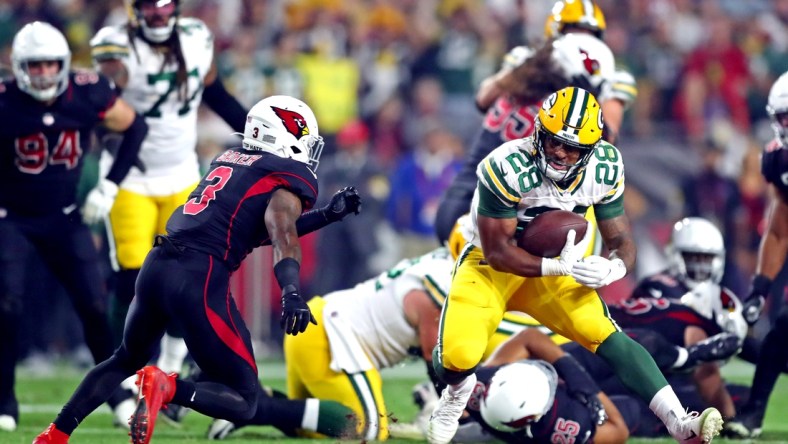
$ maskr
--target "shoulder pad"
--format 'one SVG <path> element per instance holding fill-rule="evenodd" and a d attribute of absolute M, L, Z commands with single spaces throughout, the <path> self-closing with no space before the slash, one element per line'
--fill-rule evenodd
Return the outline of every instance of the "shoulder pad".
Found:
<path fill-rule="evenodd" d="M 213 39 L 213 34 L 207 26 L 203 21 L 197 18 L 191 17 L 182 17 L 178 19 L 178 31 L 188 35 L 196 35 L 201 34 L 206 35 L 209 39 Z"/>
<path fill-rule="evenodd" d="M 633 75 L 627 71 L 619 69 L 617 69 L 610 80 L 610 88 L 608 96 L 605 98 L 612 98 L 620 100 L 624 103 L 625 108 L 628 108 L 635 100 L 638 94 L 636 81 Z"/>
<path fill-rule="evenodd" d="M 128 57 L 129 53 L 129 43 L 127 31 L 125 25 L 119 25 L 101 28 L 90 41 L 91 50 L 91 54 L 94 60 L 116 59 Z"/>
<path fill-rule="evenodd" d="M 512 69 L 517 67 L 521 65 L 529 58 L 533 55 L 535 51 L 533 49 L 526 46 L 516 46 L 509 51 L 504 57 L 502 64 L 502 68 L 507 69 Z"/>

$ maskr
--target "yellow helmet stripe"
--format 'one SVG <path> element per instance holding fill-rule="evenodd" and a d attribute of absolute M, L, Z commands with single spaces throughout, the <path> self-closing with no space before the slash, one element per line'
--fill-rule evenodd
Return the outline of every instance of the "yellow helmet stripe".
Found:
<path fill-rule="evenodd" d="M 581 122 L 582 124 L 589 99 L 589 93 L 583 89 L 577 88 L 571 88 L 572 95 L 566 120 L 565 119 L 563 130 L 566 131 L 571 131 L 575 134 L 579 133 Z"/>

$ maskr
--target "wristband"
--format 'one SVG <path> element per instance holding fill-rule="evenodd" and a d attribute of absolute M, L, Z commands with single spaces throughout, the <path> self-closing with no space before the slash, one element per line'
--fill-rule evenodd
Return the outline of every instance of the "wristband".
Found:
<path fill-rule="evenodd" d="M 755 275 L 752 280 L 752 289 L 751 294 L 758 294 L 764 296 L 768 294 L 773 281 L 767 277 L 761 274 Z"/>
<path fill-rule="evenodd" d="M 550 258 L 542 258 L 541 263 L 541 276 L 557 276 L 564 275 L 568 274 L 566 268 L 559 260 Z"/>
<path fill-rule="evenodd" d="M 300 265 L 298 261 L 290 257 L 286 257 L 278 262 L 274 267 L 274 273 L 278 283 L 283 290 L 289 286 L 293 286 L 297 292 L 299 288 L 299 281 Z"/>

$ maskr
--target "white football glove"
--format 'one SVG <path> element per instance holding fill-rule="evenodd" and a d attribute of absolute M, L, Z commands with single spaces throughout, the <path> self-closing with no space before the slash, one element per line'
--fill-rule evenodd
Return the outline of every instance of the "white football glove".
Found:
<path fill-rule="evenodd" d="M 542 276 L 552 276 L 569 275 L 573 268 L 584 255 L 593 236 L 591 223 L 588 221 L 585 236 L 575 245 L 575 238 L 576 234 L 575 230 L 570 230 L 567 234 L 566 242 L 562 250 L 558 259 L 542 258 L 541 267 Z"/>
<path fill-rule="evenodd" d="M 609 259 L 596 255 L 592 255 L 576 263 L 571 270 L 571 276 L 579 283 L 588 287 L 595 289 L 605 286 L 622 278 L 626 275 L 627 271 L 624 263 L 620 258 Z"/>
<path fill-rule="evenodd" d="M 110 210 L 118 193 L 118 186 L 110 180 L 104 179 L 100 179 L 98 183 L 88 194 L 84 205 L 82 209 L 82 218 L 85 223 L 91 225 L 97 223 L 106 217 Z"/>

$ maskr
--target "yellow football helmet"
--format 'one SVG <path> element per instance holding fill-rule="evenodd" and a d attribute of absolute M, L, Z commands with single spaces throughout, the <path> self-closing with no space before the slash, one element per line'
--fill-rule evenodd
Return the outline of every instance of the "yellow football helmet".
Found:
<path fill-rule="evenodd" d="M 595 2 L 591 0 L 559 0 L 554 5 L 545 23 L 545 38 L 552 38 L 564 33 L 567 26 L 584 29 L 589 31 L 597 37 L 601 39 L 606 27 L 606 23 L 604 15 L 601 10 Z"/>
<path fill-rule="evenodd" d="M 602 137 L 602 132 L 604 125 L 599 103 L 593 95 L 584 89 L 570 86 L 553 93 L 543 102 L 535 122 L 534 144 L 536 149 L 537 164 L 541 172 L 553 181 L 560 182 L 572 179 L 584 169 Z M 568 147 L 580 150 L 580 158 L 572 165 L 562 163 L 556 159 L 548 159 L 545 152 L 545 143 L 549 138 L 554 139 Z M 554 168 L 552 164 L 561 165 L 561 169 Z"/>

